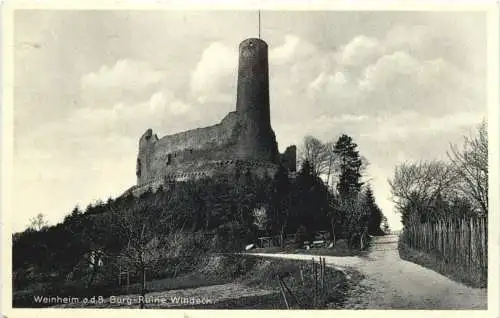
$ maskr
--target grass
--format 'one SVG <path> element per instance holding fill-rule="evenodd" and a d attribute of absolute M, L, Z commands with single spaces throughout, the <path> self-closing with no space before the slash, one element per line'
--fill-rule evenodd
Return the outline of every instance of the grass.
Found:
<path fill-rule="evenodd" d="M 283 280 L 299 303 L 296 303 L 291 295 L 287 293 L 287 300 L 293 309 L 334 308 L 342 308 L 349 283 L 343 273 L 332 268 L 325 268 L 325 287 L 318 297 L 315 304 L 313 293 L 314 289 L 314 283 L 311 263 L 306 261 L 294 260 L 264 259 L 248 255 L 242 255 L 239 260 L 246 260 L 250 259 L 255 260 L 254 266 L 241 276 L 237 277 L 236 281 L 251 287 L 266 289 L 272 292 L 266 295 L 248 296 L 235 299 L 229 299 L 209 304 L 189 305 L 180 306 L 175 308 L 196 309 L 287 309 L 283 296 L 281 293 L 277 274 L 284 276 Z"/>
<path fill-rule="evenodd" d="M 459 265 L 446 262 L 440 255 L 421 252 L 411 248 L 400 240 L 398 246 L 399 254 L 402 259 L 423 266 L 441 274 L 451 279 L 462 283 L 468 286 L 478 288 L 486 288 L 487 284 L 487 278 L 480 276 L 481 271 L 480 269 L 474 270 L 466 269 Z"/>
<path fill-rule="evenodd" d="M 171 290 L 195 288 L 230 283 L 231 279 L 227 277 L 208 277 L 196 272 L 173 278 L 156 279 L 146 283 L 146 288 L 148 292 L 154 292 L 167 290 Z M 141 283 L 130 284 L 128 290 L 124 287 L 120 288 L 118 292 L 120 294 L 127 294 L 140 293 L 141 289 Z"/>
<path fill-rule="evenodd" d="M 344 300 L 348 283 L 344 273 L 330 267 L 325 267 L 325 285 L 317 297 L 315 306 L 314 296 L 315 284 L 311 262 L 301 260 L 259 259 L 259 263 L 250 271 L 245 275 L 240 278 L 240 281 L 250 286 L 269 289 L 278 292 L 280 291 L 279 281 L 277 275 L 282 276 L 284 282 L 291 291 L 300 304 L 296 308 L 306 309 L 317 308 L 324 308 L 328 305 L 331 307 L 340 307 Z M 277 302 L 269 301 L 268 304 L 269 308 L 275 308 Z M 287 309 L 281 297 L 281 309 Z M 293 302 L 293 297 L 288 299 L 289 302 Z"/>
<path fill-rule="evenodd" d="M 326 268 L 325 279 L 325 287 L 315 303 L 313 298 L 314 282 L 311 261 L 271 259 L 263 258 L 252 255 L 221 255 L 212 257 L 209 261 L 203 263 L 195 270 L 177 277 L 155 279 L 147 282 L 147 292 L 157 292 L 169 290 L 196 288 L 206 286 L 221 285 L 222 289 L 226 283 L 235 282 L 254 288 L 268 290 L 270 294 L 254 296 L 243 296 L 237 299 L 228 299 L 209 304 L 185 305 L 179 308 L 191 308 L 222 309 L 226 308 L 239 309 L 287 309 L 280 290 L 278 275 L 282 276 L 285 283 L 299 301 L 300 305 L 293 308 L 324 308 L 328 305 L 333 308 L 340 307 L 343 302 L 348 285 L 344 274 L 332 268 Z M 15 292 L 15 300 L 14 307 L 23 308 L 35 307 L 33 303 L 33 295 L 43 295 L 52 294 L 56 295 L 70 294 L 75 297 L 78 292 L 83 292 L 83 285 L 76 289 L 67 289 L 73 285 L 82 285 L 79 281 L 72 281 L 60 286 L 55 286 L 49 290 L 46 286 L 40 286 L 34 289 Z M 94 295 L 131 295 L 140 293 L 140 283 L 134 283 L 127 288 L 108 288 L 97 293 L 97 289 L 87 292 Z M 290 303 L 291 298 L 287 298 Z"/>
<path fill-rule="evenodd" d="M 87 297 L 95 295 L 106 297 L 113 295 L 139 294 L 141 291 L 141 282 L 133 282 L 127 287 L 109 283 L 105 287 L 97 283 L 93 286 L 92 290 L 87 290 L 83 281 L 76 281 L 54 282 L 49 282 L 32 284 L 28 287 L 23 289 L 13 291 L 13 307 L 23 308 L 42 307 L 47 306 L 42 304 L 34 302 L 34 296 L 53 296 L 70 297 Z M 228 272 L 224 273 L 219 270 L 217 273 L 206 274 L 195 270 L 175 277 L 170 277 L 148 280 L 146 284 L 148 292 L 152 292 L 168 290 L 185 289 L 224 284 L 231 282 L 234 275 Z M 227 271 L 234 270 L 227 266 L 224 267 Z"/>
<path fill-rule="evenodd" d="M 215 302 L 210 304 L 184 305 L 175 308 L 204 309 L 287 309 L 280 289 L 279 276 L 290 290 L 293 296 L 287 293 L 287 300 L 293 309 L 329 308 L 337 308 L 342 306 L 348 285 L 345 275 L 333 268 L 325 268 L 325 286 L 314 301 L 313 293 L 315 286 L 311 261 L 271 259 L 263 258 L 250 255 L 226 255 L 217 259 L 216 265 L 201 268 L 191 273 L 177 278 L 157 280 L 148 283 L 151 287 L 148 291 L 158 291 L 172 289 L 183 289 L 214 285 L 223 285 L 219 288 L 224 288 L 224 283 L 233 282 L 242 284 L 252 288 L 268 290 L 270 294 L 260 295 L 249 295 L 240 297 L 236 299 L 228 299 L 217 301 L 217 296 L 213 294 Z M 298 302 L 294 302 L 294 298 L 298 299 Z M 206 272 L 209 267 L 210 272 Z"/>

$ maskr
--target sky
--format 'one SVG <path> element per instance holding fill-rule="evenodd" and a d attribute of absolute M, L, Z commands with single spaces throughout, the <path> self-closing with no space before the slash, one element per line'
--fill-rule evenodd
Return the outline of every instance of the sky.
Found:
<path fill-rule="evenodd" d="M 256 11 L 119 11 L 17 10 L 14 15 L 14 206 L 13 231 L 24 230 L 33 216 L 42 212 L 51 225 L 59 222 L 77 205 L 84 208 L 90 203 L 119 195 L 136 183 L 135 168 L 139 137 L 150 127 L 160 136 L 217 123 L 229 112 L 235 110 L 238 45 L 243 39 L 259 35 Z M 388 183 L 397 165 L 420 160 L 444 159 L 450 143 L 458 143 L 487 115 L 486 90 L 486 15 L 480 12 L 443 12 L 263 11 L 261 36 L 269 45 L 271 121 L 281 152 L 290 144 L 301 145 L 305 135 L 312 135 L 324 141 L 336 141 L 342 132 L 352 137 L 360 152 L 369 162 L 365 179 L 372 187 L 378 204 L 394 229 L 401 228 L 400 216 L 394 208 Z"/>

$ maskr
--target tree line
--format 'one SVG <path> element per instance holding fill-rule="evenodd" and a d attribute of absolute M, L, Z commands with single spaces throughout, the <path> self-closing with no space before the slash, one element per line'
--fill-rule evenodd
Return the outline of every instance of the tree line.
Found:
<path fill-rule="evenodd" d="M 487 218 L 488 212 L 488 147 L 487 124 L 484 120 L 471 135 L 465 136 L 462 145 L 451 144 L 447 154 L 447 160 L 435 160 L 403 163 L 396 167 L 394 176 L 389 182 L 396 207 L 401 214 L 403 226 L 420 223 L 432 223 L 441 220 L 459 220 L 474 217 L 482 217 Z"/>
<path fill-rule="evenodd" d="M 429 267 L 438 272 L 469 285 L 477 287 L 486 287 L 488 278 L 488 148 L 487 124 L 484 120 L 470 135 L 464 137 L 462 145 L 450 144 L 445 160 L 422 161 L 402 164 L 396 167 L 394 176 L 390 183 L 395 204 L 402 217 L 403 229 L 398 248 L 402 258 Z"/>

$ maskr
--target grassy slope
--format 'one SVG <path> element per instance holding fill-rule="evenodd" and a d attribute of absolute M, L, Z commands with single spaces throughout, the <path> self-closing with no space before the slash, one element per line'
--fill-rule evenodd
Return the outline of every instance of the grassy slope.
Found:
<path fill-rule="evenodd" d="M 271 260 L 253 256 L 227 255 L 222 257 L 216 255 L 217 261 L 213 262 L 208 262 L 193 272 L 174 278 L 159 279 L 148 282 L 148 288 L 149 292 L 178 289 L 186 289 L 220 284 L 222 289 L 226 283 L 235 282 L 259 289 L 270 290 L 271 294 L 255 296 L 247 296 L 236 299 L 228 299 L 210 304 L 200 305 L 185 305 L 177 308 L 232 309 L 287 309 L 281 293 L 277 274 L 283 277 L 283 280 L 299 303 L 295 303 L 289 294 L 286 298 L 293 308 L 314 308 L 314 283 L 312 267 L 311 263 L 297 260 Z M 325 286 L 323 291 L 317 299 L 317 308 L 337 308 L 341 307 L 345 297 L 346 291 L 349 285 L 344 274 L 332 268 L 326 267 Z M 139 285 L 131 285 L 128 290 L 114 291 L 113 295 L 126 294 L 136 294 L 139 289 Z"/>
<path fill-rule="evenodd" d="M 309 309 L 314 308 L 314 285 L 313 272 L 311 263 L 297 260 L 273 260 L 244 256 L 242 257 L 248 261 L 255 262 L 251 269 L 236 278 L 236 281 L 249 286 L 271 290 L 275 292 L 268 295 L 243 297 L 238 299 L 233 299 L 207 305 L 190 306 L 184 308 L 231 309 L 286 309 L 283 297 L 280 290 L 277 274 L 284 276 L 283 280 L 289 289 L 292 291 L 293 297 L 287 294 L 287 299 L 292 308 Z M 325 274 L 325 285 L 322 292 L 320 292 L 317 301 L 317 308 L 324 308 L 328 305 L 329 308 L 337 308 L 341 307 L 344 300 L 348 283 L 344 274 L 332 268 L 327 267 Z M 293 300 L 294 296 L 298 300 L 298 304 Z"/>

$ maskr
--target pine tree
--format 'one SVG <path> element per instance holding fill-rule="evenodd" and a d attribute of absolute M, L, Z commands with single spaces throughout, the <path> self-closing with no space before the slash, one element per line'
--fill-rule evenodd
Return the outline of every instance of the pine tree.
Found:
<path fill-rule="evenodd" d="M 337 189 L 341 198 L 344 199 L 355 196 L 360 190 L 363 183 L 360 182 L 361 174 L 362 161 L 357 150 L 357 144 L 353 142 L 352 138 L 347 135 L 343 134 L 336 143 L 334 147 L 334 152 L 338 158 L 337 167 L 340 173 L 339 181 L 337 185 Z"/>
<path fill-rule="evenodd" d="M 280 166 L 272 181 L 271 190 L 271 210 L 270 217 L 271 233 L 279 233 L 281 238 L 281 243 L 283 243 L 284 235 L 286 230 L 289 225 L 290 218 L 291 200 L 292 193 L 291 192 L 291 186 L 286 169 L 282 166 Z"/>
<path fill-rule="evenodd" d="M 364 197 L 365 203 L 367 208 L 369 212 L 368 229 L 368 233 L 371 235 L 383 235 L 382 231 L 380 227 L 382 220 L 383 216 L 382 212 L 376 203 L 374 198 L 373 191 L 369 185 L 365 192 Z"/>
<path fill-rule="evenodd" d="M 308 161 L 304 161 L 296 179 L 297 191 L 297 204 L 299 223 L 305 225 L 306 229 L 311 232 L 318 229 L 328 229 L 326 217 L 329 207 L 327 195 L 327 189 L 320 177 L 316 175 Z"/>

